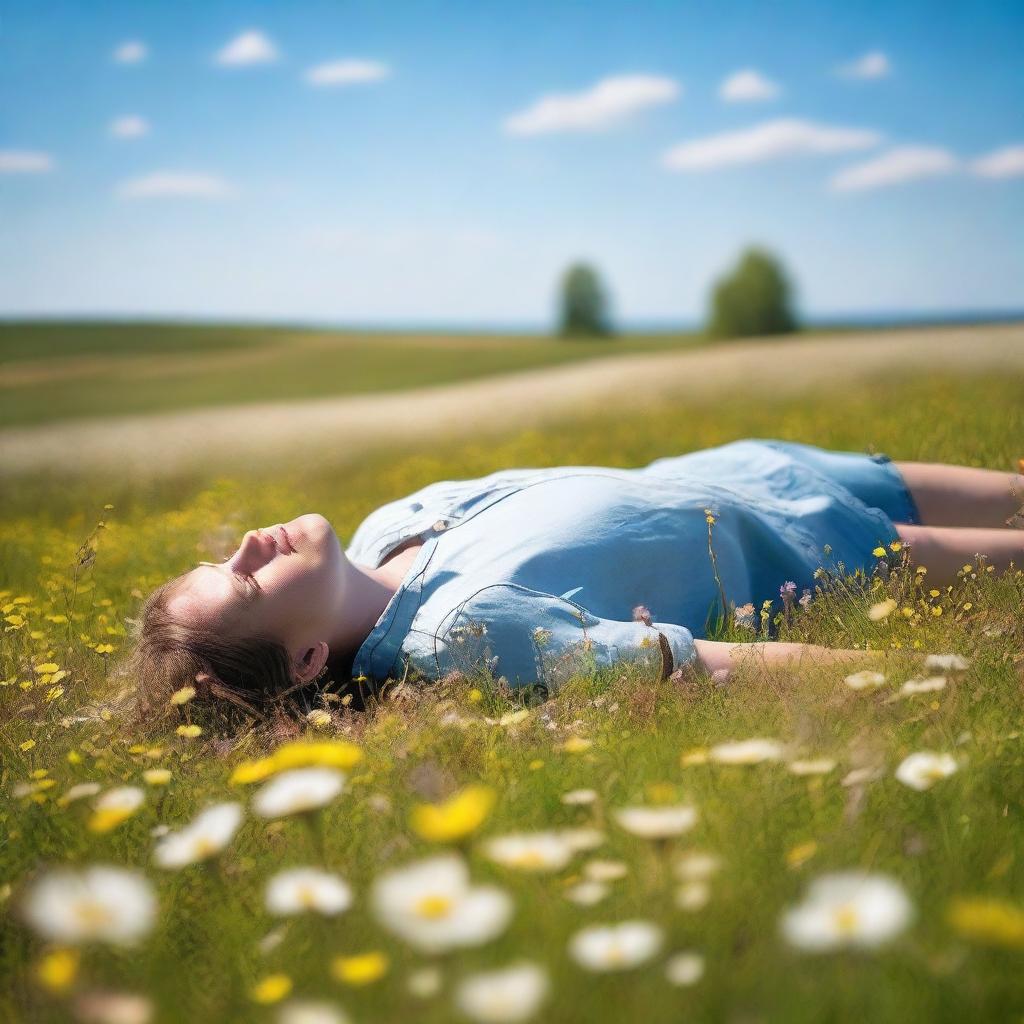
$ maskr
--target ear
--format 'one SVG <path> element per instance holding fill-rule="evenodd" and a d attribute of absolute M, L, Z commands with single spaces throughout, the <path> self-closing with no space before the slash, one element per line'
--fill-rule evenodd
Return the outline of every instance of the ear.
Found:
<path fill-rule="evenodd" d="M 307 683 L 316 677 L 326 665 L 329 654 L 329 646 L 325 641 L 320 641 L 302 650 L 297 657 L 293 657 L 292 670 L 293 679 L 297 683 Z"/>

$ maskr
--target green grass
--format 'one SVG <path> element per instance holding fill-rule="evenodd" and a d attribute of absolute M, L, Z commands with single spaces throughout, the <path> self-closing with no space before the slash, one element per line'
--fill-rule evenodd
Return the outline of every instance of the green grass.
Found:
<path fill-rule="evenodd" d="M 366 752 L 340 799 L 323 814 L 324 861 L 354 886 L 355 906 L 333 921 L 294 919 L 277 949 L 263 955 L 255 944 L 276 926 L 261 904 L 266 878 L 285 866 L 320 862 L 317 845 L 297 820 L 272 828 L 251 815 L 216 868 L 164 873 L 152 866 L 150 828 L 183 823 L 208 802 L 250 795 L 226 783 L 235 764 L 263 748 L 261 736 L 180 738 L 166 725 L 144 734 L 97 715 L 111 688 L 105 678 L 143 593 L 249 527 L 319 508 L 345 537 L 376 505 L 438 478 L 479 475 L 505 465 L 639 464 L 660 456 L 752 436 L 790 438 L 842 450 L 881 450 L 893 457 L 1014 468 L 1024 436 L 1021 377 L 877 379 L 858 389 L 773 404 L 745 397 L 621 410 L 484 444 L 468 440 L 341 467 L 327 461 L 271 477 L 228 480 L 193 477 L 142 486 L 123 480 L 25 479 L 0 509 L 4 614 L 25 618 L 0 634 L 3 801 L 0 805 L 0 881 L 12 887 L 0 920 L 0 1020 L 63 1021 L 68 999 L 48 993 L 34 980 L 33 966 L 46 948 L 21 922 L 18 910 L 28 883 L 48 865 L 103 862 L 136 866 L 150 877 L 159 896 L 160 922 L 137 950 L 85 949 L 78 986 L 146 992 L 159 1004 L 158 1021 L 273 1020 L 273 1011 L 251 1005 L 245 993 L 258 978 L 278 970 L 292 977 L 297 995 L 333 999 L 360 1022 L 455 1021 L 450 986 L 465 973 L 525 958 L 545 965 L 553 985 L 543 1021 L 1003 1021 L 1024 1013 L 1020 931 L 1005 930 L 1002 942 L 958 934 L 946 914 L 953 898 L 987 896 L 1020 913 L 1024 905 L 1024 732 L 1021 728 L 1024 579 L 976 571 L 936 598 L 902 571 L 872 592 L 825 594 L 780 631 L 783 638 L 888 650 L 890 684 L 878 692 L 856 692 L 843 685 L 841 671 L 812 666 L 767 672 L 748 666 L 723 690 L 705 678 L 685 687 L 612 671 L 577 679 L 517 727 L 443 724 L 447 718 L 494 717 L 516 705 L 483 677 L 386 698 L 367 713 L 339 715 L 332 729 Z M 406 977 L 425 960 L 381 929 L 368 907 L 367 890 L 379 872 L 430 852 L 407 823 L 414 802 L 477 780 L 495 788 L 499 799 L 480 836 L 585 823 L 593 812 L 562 806 L 559 795 L 578 786 L 597 789 L 608 839 L 595 855 L 623 860 L 630 871 L 602 904 L 582 909 L 563 897 L 586 855 L 555 876 L 518 875 L 492 864 L 469 843 L 472 876 L 506 888 L 517 904 L 510 927 L 495 942 L 445 958 L 443 993 L 421 1004 L 406 992 Z M 913 925 L 881 950 L 812 956 L 789 948 L 778 935 L 779 917 L 821 873 L 858 867 L 888 874 L 902 883 L 916 908 Z M 655 851 L 608 820 L 607 810 L 670 792 L 697 805 L 701 820 L 677 847 L 710 851 L 723 860 L 704 910 L 676 910 L 670 882 Z M 569 937 L 586 923 L 649 919 L 666 930 L 666 951 L 636 971 L 605 976 L 586 973 L 566 955 Z M 106 836 L 85 829 L 86 806 L 59 807 L 54 798 L 75 782 L 136 783 L 153 763 L 172 769 L 171 786 L 150 792 L 142 811 Z M 838 769 L 817 779 L 796 778 L 777 763 L 743 768 L 681 764 L 680 754 L 719 740 L 774 736 L 803 756 L 833 756 Z M 914 651 L 959 652 L 972 661 L 942 692 L 890 701 L 911 670 Z M 903 756 L 920 749 L 955 752 L 964 766 L 926 792 L 911 791 L 892 777 Z M 328 974 L 331 956 L 377 949 L 391 957 L 389 974 L 366 988 L 346 988 Z M 665 953 L 685 949 L 704 954 L 707 973 L 693 988 L 674 989 L 663 978 Z M 37 678 L 33 666 L 52 660 L 69 671 L 62 695 L 47 703 L 50 684 L 21 687 Z M 96 559 L 79 572 L 68 623 L 46 618 L 68 614 L 75 555 L 100 516 L 106 522 L 89 547 Z M 865 608 L 889 592 L 913 613 L 871 622 Z M 865 763 L 883 766 L 883 777 L 858 789 L 839 784 L 848 771 Z M 13 795 L 40 768 L 57 784 L 24 797 Z M 570 734 L 591 738 L 591 749 L 574 755 L 559 748 Z"/>
<path fill-rule="evenodd" d="M 254 402 L 296 400 L 434 385 L 630 352 L 660 351 L 704 342 L 699 334 L 640 335 L 604 340 L 561 340 L 535 336 L 323 331 L 276 328 L 156 324 L 22 323 L 0 323 L 0 426 L 29 425 L 59 420 L 152 412 Z"/>

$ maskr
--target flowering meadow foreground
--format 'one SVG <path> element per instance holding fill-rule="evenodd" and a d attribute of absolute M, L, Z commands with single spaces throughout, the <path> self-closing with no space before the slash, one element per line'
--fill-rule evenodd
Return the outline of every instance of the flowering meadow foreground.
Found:
<path fill-rule="evenodd" d="M 172 486 L 30 479 L 5 493 L 2 525 L 0 671 L 0 1021 L 113 1023 L 241 1021 L 311 1024 L 414 1021 L 1001 1021 L 1024 1014 L 1024 693 L 1024 573 L 994 574 L 981 558 L 963 566 L 957 586 L 937 590 L 900 549 L 878 549 L 872 577 L 821 576 L 816 592 L 735 611 L 714 636 L 743 641 L 763 636 L 887 652 L 844 670 L 805 664 L 784 670 L 745 665 L 727 681 L 698 674 L 656 683 L 638 671 L 580 674 L 544 705 L 525 705 L 484 673 L 449 678 L 429 688 L 394 683 L 361 711 L 331 699 L 296 722 L 231 731 L 185 688 L 173 697 L 164 720 L 133 724 L 118 708 L 116 668 L 142 595 L 169 575 L 233 547 L 244 528 L 318 509 L 346 536 L 372 507 L 437 478 L 478 475 L 503 465 L 631 464 L 744 436 L 786 437 L 847 451 L 872 447 L 898 457 L 1015 468 L 1024 434 L 1020 378 L 926 381 L 881 380 L 859 394 L 825 395 L 798 403 L 663 407 L 581 420 L 562 430 L 397 456 L 385 464 L 299 468 L 261 480 L 182 480 Z"/>

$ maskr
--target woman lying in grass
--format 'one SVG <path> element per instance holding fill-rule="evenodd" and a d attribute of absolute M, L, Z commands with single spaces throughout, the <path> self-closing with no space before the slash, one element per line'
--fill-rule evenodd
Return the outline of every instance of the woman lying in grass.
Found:
<path fill-rule="evenodd" d="M 1024 561 L 1024 532 L 1012 528 L 1024 497 L 1024 477 L 1010 473 L 939 464 L 892 462 L 887 456 L 834 452 L 791 442 L 744 440 L 627 470 L 578 466 L 500 471 L 481 479 L 439 482 L 376 510 L 361 524 L 345 552 L 329 522 L 317 513 L 246 533 L 237 551 L 222 564 L 203 562 L 151 594 L 140 618 L 133 668 L 154 707 L 185 684 L 255 711 L 291 695 L 307 705 L 325 676 L 371 684 L 413 672 L 429 678 L 486 668 L 513 687 L 538 684 L 550 690 L 582 667 L 646 660 L 662 678 L 686 666 L 727 671 L 752 650 L 772 664 L 804 655 L 839 662 L 865 657 L 865 652 L 790 643 L 724 643 L 703 638 L 715 610 L 812 590 L 821 571 L 870 574 L 885 550 L 908 544 L 912 562 L 926 566 L 936 587 L 955 582 L 958 568 L 981 552 L 998 571 Z"/>

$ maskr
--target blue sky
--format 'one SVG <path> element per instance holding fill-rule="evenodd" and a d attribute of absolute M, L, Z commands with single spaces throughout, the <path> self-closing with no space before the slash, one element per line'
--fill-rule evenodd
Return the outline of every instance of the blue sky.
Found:
<path fill-rule="evenodd" d="M 574 259 L 592 260 L 606 277 L 620 322 L 691 321 L 702 316 L 709 284 L 751 241 L 778 251 L 797 282 L 800 306 L 809 316 L 1024 308 L 1024 5 L 1017 3 L 612 3 L 186 2 L 0 2 L 0 314 L 102 314 L 394 324 L 544 324 L 551 316 L 558 275 Z"/>

